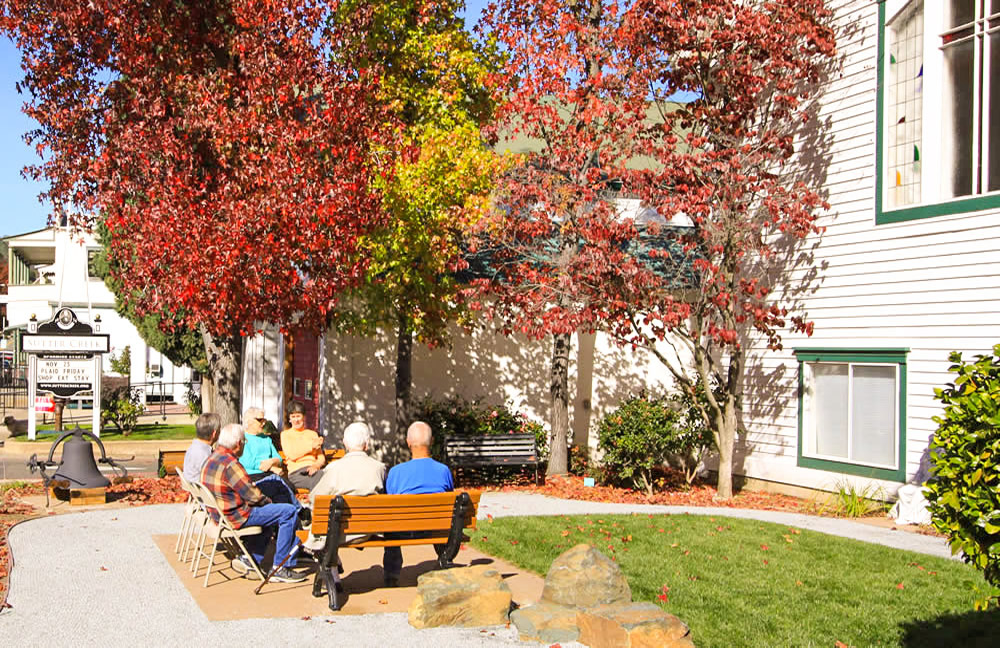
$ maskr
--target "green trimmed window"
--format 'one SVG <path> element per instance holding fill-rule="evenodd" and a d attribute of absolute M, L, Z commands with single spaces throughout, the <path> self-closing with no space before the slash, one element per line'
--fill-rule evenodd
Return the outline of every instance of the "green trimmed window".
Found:
<path fill-rule="evenodd" d="M 906 349 L 797 349 L 795 353 L 799 363 L 799 425 L 798 466 L 865 476 L 894 481 L 905 481 L 905 415 Z"/>
<path fill-rule="evenodd" d="M 876 223 L 882 224 L 1000 207 L 1000 0 L 881 0 L 879 7 L 877 168 Z"/>

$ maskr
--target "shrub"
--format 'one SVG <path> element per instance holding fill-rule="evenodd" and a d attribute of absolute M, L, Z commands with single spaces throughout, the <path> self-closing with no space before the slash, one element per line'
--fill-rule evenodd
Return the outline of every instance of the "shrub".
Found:
<path fill-rule="evenodd" d="M 451 435 L 475 435 L 529 433 L 534 435 L 540 458 L 548 457 L 548 434 L 543 425 L 512 409 L 510 405 L 493 406 L 483 403 L 482 397 L 470 401 L 458 395 L 437 401 L 429 395 L 418 403 L 415 409 L 415 418 L 427 422 L 434 432 L 432 451 L 432 455 L 439 460 L 444 460 L 444 437 Z M 511 469 L 499 468 L 497 469 L 483 469 L 482 474 L 494 477 L 504 477 Z"/>
<path fill-rule="evenodd" d="M 110 390 L 102 395 L 101 404 L 101 425 L 102 429 L 107 423 L 112 423 L 119 429 L 123 436 L 127 436 L 135 429 L 139 417 L 144 410 L 142 404 L 139 388 L 126 386 L 121 386 Z"/>
<path fill-rule="evenodd" d="M 934 527 L 949 536 L 953 553 L 962 552 L 964 560 L 979 569 L 993 590 L 977 605 L 1000 601 L 997 588 L 1000 584 L 1000 345 L 995 345 L 992 355 L 976 355 L 974 362 L 965 362 L 959 352 L 950 353 L 949 360 L 954 363 L 948 370 L 958 377 L 944 389 L 935 389 L 936 398 L 945 406 L 943 416 L 933 417 L 939 426 L 930 442 L 932 473 L 925 490 Z"/>
<path fill-rule="evenodd" d="M 680 414 L 663 399 L 655 399 L 642 395 L 626 400 L 614 411 L 606 415 L 598 426 L 598 448 L 604 453 L 601 462 L 601 478 L 604 483 L 644 489 L 652 495 L 655 481 L 654 473 L 663 466 L 674 451 L 677 436 L 676 427 Z"/>
<path fill-rule="evenodd" d="M 667 397 L 650 397 L 644 393 L 626 400 L 614 411 L 604 417 L 598 427 L 598 447 L 604 454 L 601 463 L 601 478 L 603 483 L 644 489 L 651 495 L 655 484 L 654 474 L 672 459 L 679 463 L 688 485 L 692 483 L 704 454 L 714 446 L 714 438 L 710 428 L 705 424 L 695 398 L 705 400 L 704 390 L 699 383 L 693 395 L 681 388 Z"/>

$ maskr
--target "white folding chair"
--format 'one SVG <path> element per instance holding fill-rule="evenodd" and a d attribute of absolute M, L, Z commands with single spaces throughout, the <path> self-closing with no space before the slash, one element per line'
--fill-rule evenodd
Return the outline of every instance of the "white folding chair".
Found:
<path fill-rule="evenodd" d="M 195 544 L 196 530 L 199 539 L 202 539 L 205 526 L 210 520 L 208 514 L 204 509 L 194 487 L 184 476 L 182 472 L 178 467 L 177 471 L 182 489 L 189 495 L 185 515 L 175 548 L 181 562 L 187 562 L 190 551 Z"/>
<path fill-rule="evenodd" d="M 188 498 L 185 504 L 185 511 L 180 531 L 175 546 L 175 553 L 180 557 L 185 550 L 190 541 L 197 515 L 201 509 L 198 501 L 195 497 L 189 484 L 180 468 L 175 468 L 177 474 L 180 480 L 181 488 L 188 494 Z"/>
<path fill-rule="evenodd" d="M 259 579 L 264 580 L 264 575 L 243 542 L 241 538 L 262 533 L 262 526 L 246 526 L 239 529 L 234 528 L 227 518 L 223 515 L 214 494 L 202 483 L 193 483 L 193 488 L 202 506 L 208 511 L 215 511 L 217 519 L 211 521 L 203 527 L 199 537 L 193 571 L 197 577 L 198 566 L 202 557 L 208 558 L 208 566 L 203 587 L 207 587 L 219 543 L 224 542 L 235 556 L 245 556 Z M 205 530 L 210 524 L 214 529 L 214 537 L 211 543 L 212 549 L 210 554 L 206 553 L 204 544 Z"/>

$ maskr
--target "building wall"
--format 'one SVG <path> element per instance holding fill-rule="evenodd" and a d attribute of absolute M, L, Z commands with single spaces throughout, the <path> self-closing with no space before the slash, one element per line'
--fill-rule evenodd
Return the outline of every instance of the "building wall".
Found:
<path fill-rule="evenodd" d="M 988 352 L 1000 339 L 1000 318 L 996 306 L 1000 291 L 1000 220 L 996 211 L 944 216 L 887 225 L 875 225 L 877 3 L 866 0 L 840 0 L 829 4 L 835 10 L 841 64 L 825 85 L 819 118 L 829 130 L 807 143 L 821 145 L 800 159 L 806 168 L 819 168 L 818 178 L 832 209 L 819 220 L 826 233 L 811 238 L 802 249 L 813 256 L 812 263 L 793 268 L 779 285 L 777 293 L 787 293 L 815 324 L 814 336 L 786 335 L 783 352 L 770 352 L 757 345 L 750 367 L 744 423 L 750 432 L 739 439 L 737 472 L 752 477 L 814 488 L 834 489 L 839 482 L 867 481 L 847 475 L 797 467 L 798 423 L 798 364 L 792 352 L 795 347 L 909 348 L 906 393 L 906 474 L 911 479 L 925 457 L 928 440 L 936 427 L 932 419 L 940 410 L 932 391 L 950 381 L 948 354 L 955 349 L 968 354 Z M 828 155 L 828 165 L 815 165 L 808 154 Z M 899 484 L 882 483 L 890 495 Z"/>
<path fill-rule="evenodd" d="M 535 341 L 519 338 L 506 338 L 485 330 L 469 335 L 455 331 L 451 349 L 431 349 L 418 345 L 414 347 L 413 372 L 413 395 L 417 400 L 429 395 L 436 398 L 458 395 L 495 404 L 506 403 L 547 425 L 549 416 L 549 371 L 552 340 Z M 372 426 L 379 440 L 389 443 L 394 417 L 394 382 L 395 338 L 384 333 L 370 340 L 330 334 L 324 340 L 320 365 L 321 432 L 339 437 L 344 427 L 353 420 L 364 420 Z M 646 353 L 615 346 L 604 335 L 574 335 L 569 371 L 570 383 L 570 423 L 574 442 L 596 446 L 596 427 L 602 417 L 622 400 L 642 389 L 661 392 L 673 386 L 666 369 Z"/>

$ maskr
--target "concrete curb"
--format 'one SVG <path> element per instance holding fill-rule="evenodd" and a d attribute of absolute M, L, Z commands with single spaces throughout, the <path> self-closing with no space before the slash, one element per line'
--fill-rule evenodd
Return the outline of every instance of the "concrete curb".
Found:
<path fill-rule="evenodd" d="M 156 454 L 157 450 L 186 450 L 191 444 L 191 439 L 182 440 L 122 441 L 114 441 L 102 442 L 109 456 L 138 455 Z M 10 458 L 27 458 L 34 454 L 47 454 L 52 443 L 15 441 L 7 439 L 0 452 Z M 95 447 L 95 454 L 99 452 Z"/>

